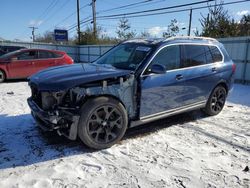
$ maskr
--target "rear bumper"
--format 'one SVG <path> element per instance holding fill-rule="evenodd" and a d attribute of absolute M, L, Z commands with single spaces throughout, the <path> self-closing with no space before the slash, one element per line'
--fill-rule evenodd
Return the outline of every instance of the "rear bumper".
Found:
<path fill-rule="evenodd" d="M 57 130 L 57 131 L 59 135 L 63 135 L 70 139 L 71 140 L 75 140 L 77 137 L 77 129 L 79 118 L 79 116 L 77 115 L 72 114 L 68 112 L 65 115 L 65 111 L 47 112 L 42 109 L 33 101 L 31 97 L 27 99 L 28 104 L 31 110 L 31 113 L 37 124 L 42 130 L 47 131 L 52 131 Z"/>

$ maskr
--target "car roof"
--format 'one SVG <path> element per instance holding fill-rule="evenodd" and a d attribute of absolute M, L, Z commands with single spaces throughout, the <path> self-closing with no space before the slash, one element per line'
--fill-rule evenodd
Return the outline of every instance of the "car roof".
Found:
<path fill-rule="evenodd" d="M 37 50 L 42 51 L 54 52 L 61 53 L 65 53 L 65 52 L 57 50 L 41 49 L 37 48 L 32 48 L 30 49 L 22 49 L 18 50 L 19 52 L 28 51 L 39 51 Z"/>
<path fill-rule="evenodd" d="M 202 37 L 184 36 L 176 36 L 178 37 L 160 38 L 148 38 L 144 39 L 142 38 L 129 40 L 122 42 L 125 43 L 139 43 L 147 45 L 160 46 L 166 44 L 173 44 L 180 43 L 178 44 L 186 43 L 203 44 L 216 44 L 220 43 L 215 39 L 214 38 Z"/>

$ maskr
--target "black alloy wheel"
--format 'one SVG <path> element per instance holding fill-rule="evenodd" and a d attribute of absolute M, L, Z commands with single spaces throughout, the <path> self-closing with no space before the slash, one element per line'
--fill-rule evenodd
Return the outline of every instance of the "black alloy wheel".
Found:
<path fill-rule="evenodd" d="M 122 116 L 121 112 L 119 112 L 117 108 L 113 106 L 107 105 L 108 106 L 103 106 L 95 110 L 91 115 L 89 120 L 88 121 L 87 126 L 88 133 L 95 142 L 102 144 L 107 144 L 115 140 L 120 133 L 121 133 L 123 120 L 122 121 Z"/>
<path fill-rule="evenodd" d="M 222 110 L 224 106 L 226 100 L 227 94 L 226 89 L 222 86 L 217 86 L 213 91 L 210 96 L 207 102 L 206 107 L 204 110 L 208 115 L 215 115 L 219 114 Z"/>
<path fill-rule="evenodd" d="M 109 147 L 113 145 L 119 141 L 124 135 L 127 128 L 128 121 L 126 112 L 122 104 L 118 101 L 112 98 L 104 97 L 98 97 L 100 98 L 91 99 L 83 106 L 80 121 L 79 120 L 78 134 L 82 141 L 89 147 L 96 149 L 101 149 Z"/>

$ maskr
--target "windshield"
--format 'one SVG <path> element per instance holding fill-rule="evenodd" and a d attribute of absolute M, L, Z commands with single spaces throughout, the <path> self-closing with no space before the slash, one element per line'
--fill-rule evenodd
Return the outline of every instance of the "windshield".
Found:
<path fill-rule="evenodd" d="M 17 51 L 10 52 L 0 56 L 0 58 L 5 59 L 11 58 L 10 57 L 18 52 L 19 52 L 19 50 Z"/>
<path fill-rule="evenodd" d="M 117 46 L 112 49 L 93 63 L 98 64 L 108 64 L 120 69 L 133 70 L 135 70 L 140 64 L 147 56 L 151 50 L 151 47 L 140 44 L 130 43 L 126 43 Z"/>

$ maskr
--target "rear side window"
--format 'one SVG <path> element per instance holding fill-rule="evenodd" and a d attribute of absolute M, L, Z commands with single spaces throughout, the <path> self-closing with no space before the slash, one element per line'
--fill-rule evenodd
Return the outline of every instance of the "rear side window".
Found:
<path fill-rule="evenodd" d="M 155 57 L 152 62 L 154 63 L 152 64 L 160 64 L 164 66 L 165 66 L 166 70 L 172 70 L 180 68 L 180 46 L 178 45 L 172 45 L 174 46 L 169 46 L 162 49 Z"/>
<path fill-rule="evenodd" d="M 43 59 L 54 58 L 54 54 L 50 52 L 44 51 L 39 51 L 39 57 L 38 55 L 39 59 Z"/>
<path fill-rule="evenodd" d="M 217 47 L 215 46 L 209 46 L 213 59 L 214 62 L 218 62 L 222 61 L 222 57 L 221 53 Z"/>
<path fill-rule="evenodd" d="M 210 48 L 210 46 L 205 46 L 205 48 L 206 60 L 208 64 L 211 63 L 213 63 L 214 62 L 212 54 Z"/>
<path fill-rule="evenodd" d="M 183 45 L 183 50 L 184 54 L 182 62 L 184 64 L 181 66 L 185 67 L 189 67 L 203 65 L 207 63 L 206 60 L 206 50 L 204 45 Z"/>

